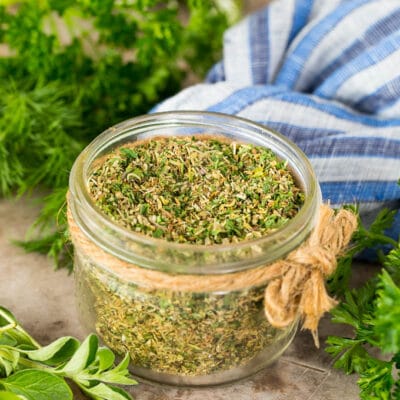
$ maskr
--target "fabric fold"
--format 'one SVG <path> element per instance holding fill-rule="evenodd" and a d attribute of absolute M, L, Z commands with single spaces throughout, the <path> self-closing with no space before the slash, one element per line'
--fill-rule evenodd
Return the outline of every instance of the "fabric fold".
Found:
<path fill-rule="evenodd" d="M 316 171 L 322 190 L 324 199 L 335 205 L 346 203 L 358 203 L 362 214 L 372 216 L 385 206 L 400 209 L 400 186 L 396 183 L 400 177 L 400 27 L 400 5 L 398 0 L 276 0 L 260 11 L 247 17 L 224 34 L 224 59 L 211 69 L 206 82 L 186 89 L 158 106 L 154 111 L 181 110 L 205 110 L 237 115 L 261 123 L 279 131 L 295 142 L 309 157 Z M 391 233 L 395 236 L 400 233 L 399 223 Z"/>

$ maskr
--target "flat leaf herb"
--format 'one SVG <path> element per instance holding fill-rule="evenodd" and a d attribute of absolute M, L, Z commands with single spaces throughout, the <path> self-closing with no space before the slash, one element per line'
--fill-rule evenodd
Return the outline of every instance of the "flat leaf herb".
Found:
<path fill-rule="evenodd" d="M 40 346 L 22 327 L 15 318 L 7 309 L 0 307 L 0 400 L 7 400 L 23 399 L 28 400 L 72 400 L 72 392 L 65 379 L 73 381 L 88 397 L 98 400 L 125 399 L 132 399 L 129 393 L 121 388 L 113 385 L 132 385 L 137 383 L 130 376 L 127 368 L 129 363 L 129 358 L 128 354 L 118 365 L 114 365 L 114 354 L 107 347 L 99 347 L 98 340 L 95 335 L 89 335 L 81 344 L 77 339 L 70 337 L 62 337 L 44 347 Z"/>

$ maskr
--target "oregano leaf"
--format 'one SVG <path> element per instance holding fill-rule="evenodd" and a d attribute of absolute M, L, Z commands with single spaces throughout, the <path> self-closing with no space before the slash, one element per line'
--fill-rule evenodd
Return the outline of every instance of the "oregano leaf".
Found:
<path fill-rule="evenodd" d="M 17 395 L 11 392 L 0 391 L 0 400 L 26 400 L 26 397 Z"/>
<path fill-rule="evenodd" d="M 90 334 L 84 341 L 79 348 L 75 353 L 70 360 L 62 369 L 63 372 L 69 376 L 73 376 L 83 370 L 95 359 L 98 348 L 98 338 L 94 334 Z"/>
<path fill-rule="evenodd" d="M 96 399 L 113 400 L 132 400 L 132 396 L 128 393 L 122 389 L 112 386 L 106 385 L 102 383 L 90 388 L 82 388 L 84 392 L 90 395 L 95 397 Z"/>
<path fill-rule="evenodd" d="M 67 336 L 68 337 L 62 337 L 53 342 L 47 346 L 34 350 L 29 351 L 25 351 L 25 354 L 32 360 L 47 362 L 55 364 L 68 360 L 75 352 L 79 347 L 79 342 L 75 338 Z"/>
<path fill-rule="evenodd" d="M 19 371 L 8 377 L 0 380 L 0 384 L 5 387 L 6 390 L 15 394 L 23 396 L 28 400 L 72 400 L 73 398 L 71 389 L 63 379 L 55 375 L 45 371 L 28 369 Z"/>

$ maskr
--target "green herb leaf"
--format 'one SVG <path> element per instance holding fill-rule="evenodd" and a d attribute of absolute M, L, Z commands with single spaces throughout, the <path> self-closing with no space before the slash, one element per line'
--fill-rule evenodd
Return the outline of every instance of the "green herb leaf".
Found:
<path fill-rule="evenodd" d="M 17 322 L 15 318 L 11 312 L 5 308 L 1 306 L 0 307 L 0 327 L 7 325 L 8 325 L 11 323 L 15 323 Z"/>
<path fill-rule="evenodd" d="M 101 377 L 102 382 L 109 383 L 127 385 L 134 385 L 138 383 L 129 377 L 128 369 L 129 363 L 130 358 L 128 352 L 120 363 L 120 364 L 113 368 L 111 368 L 111 364 L 106 371 L 106 369 L 100 369 L 92 376 L 95 378 L 99 376 Z"/>
<path fill-rule="evenodd" d="M 175 0 L 133 1 L 34 1 L 2 0 L 0 7 L 0 41 L 12 51 L 0 57 L 0 194 L 31 192 L 38 184 L 58 193 L 67 190 L 69 170 L 78 154 L 94 137 L 107 128 L 125 119 L 148 112 L 154 105 L 182 88 L 189 71 L 197 73 L 196 79 L 201 79 L 212 64 L 220 58 L 223 32 L 239 7 L 220 6 L 217 0 L 179 2 Z M 52 211 L 43 213 L 40 218 L 40 230 L 29 236 L 23 246 L 26 250 L 48 253 L 57 266 L 72 266 L 63 214 L 65 197 L 61 200 L 52 194 L 44 200 L 45 208 Z M 182 8 L 187 18 L 180 18 Z M 237 0 L 228 0 L 233 6 Z"/>
<path fill-rule="evenodd" d="M 24 330 L 20 328 L 13 314 L 5 308 L 0 306 L 0 344 L 3 345 L 10 344 L 14 342 L 19 343 L 17 344 L 22 345 L 27 349 L 31 349 L 36 347 L 36 343 Z"/>
<path fill-rule="evenodd" d="M 11 349 L 6 346 L 1 346 L 0 344 L 0 377 L 6 377 L 10 375 L 15 371 L 18 365 L 19 359 L 19 352 Z"/>
<path fill-rule="evenodd" d="M 57 364 L 69 360 L 79 347 L 79 342 L 75 338 L 71 337 L 62 337 L 47 346 L 34 350 L 23 352 L 32 360 L 46 362 L 53 364 Z"/>
<path fill-rule="evenodd" d="M 26 400 L 26 397 L 23 397 L 15 394 L 11 392 L 0 391 L 0 400 Z"/>
<path fill-rule="evenodd" d="M 345 257 L 346 269 L 341 271 L 347 281 L 343 286 L 339 276 L 333 276 L 330 281 L 330 288 L 343 296 L 343 301 L 332 312 L 332 322 L 346 324 L 353 328 L 353 338 L 348 338 L 336 336 L 328 338 L 326 351 L 336 358 L 334 366 L 341 369 L 347 373 L 357 372 L 360 377 L 358 383 L 361 389 L 360 398 L 365 400 L 378 399 L 396 400 L 400 399 L 400 383 L 399 379 L 400 359 L 400 286 L 400 243 L 385 235 L 385 231 L 392 224 L 396 210 L 382 210 L 368 230 L 361 223 L 354 237 L 354 243 Z M 385 268 L 378 277 L 374 276 L 359 288 L 351 290 L 348 287 L 352 258 L 361 250 L 372 247 L 376 249 L 377 253 Z M 379 246 L 383 244 L 392 247 L 391 251 L 385 256 Z M 391 361 L 383 361 L 384 353 L 393 353 Z"/>
<path fill-rule="evenodd" d="M 377 287 L 377 295 L 376 306 L 374 316 L 374 332 L 378 339 L 384 352 L 388 352 L 395 353 L 400 352 L 400 289 L 393 281 L 388 272 L 384 270 L 380 275 Z"/>
<path fill-rule="evenodd" d="M 98 347 L 98 339 L 96 335 L 90 334 L 84 341 L 72 357 L 68 362 L 61 370 L 68 376 L 72 376 L 77 374 L 84 369 L 95 360 Z"/>
<path fill-rule="evenodd" d="M 132 400 L 132 396 L 131 396 L 126 392 L 119 388 L 112 386 L 106 385 L 101 383 L 93 387 L 87 388 L 82 388 L 85 393 L 96 399 L 107 400 Z"/>
<path fill-rule="evenodd" d="M 354 372 L 359 372 L 363 371 L 368 362 L 369 355 L 363 347 L 361 342 L 363 341 L 351 339 L 330 336 L 327 340 L 328 345 L 325 350 L 329 353 L 337 358 L 334 364 L 335 368 L 343 369 L 346 374 L 350 374 Z"/>
<path fill-rule="evenodd" d="M 390 210 L 385 208 L 380 211 L 371 225 L 369 229 L 369 233 L 381 235 L 387 229 L 391 227 L 394 221 L 394 218 L 397 211 L 395 210 Z"/>
<path fill-rule="evenodd" d="M 0 380 L 0 384 L 8 391 L 18 395 L 24 396 L 28 400 L 72 400 L 72 391 L 63 379 L 53 374 L 43 371 L 27 369 L 18 372 L 6 378 Z"/>
<path fill-rule="evenodd" d="M 366 400 L 377 399 L 388 400 L 392 399 L 392 389 L 394 384 L 394 380 L 392 376 L 392 363 L 378 360 L 374 360 L 374 365 L 365 370 L 360 373 L 360 378 L 358 382 L 361 389 L 360 396 L 361 400 Z"/>
<path fill-rule="evenodd" d="M 119 365 L 114 366 L 115 355 L 107 347 L 98 348 L 98 338 L 94 335 L 89 335 L 81 345 L 74 337 L 62 337 L 45 347 L 41 347 L 19 324 L 13 315 L 7 310 L 2 308 L 2 327 L 0 327 L 0 379 L 0 390 L 4 388 L 29 400 L 33 399 L 40 400 L 49 398 L 63 400 L 67 394 L 65 390 L 65 378 L 72 380 L 83 390 L 88 391 L 87 395 L 95 399 L 101 398 L 89 392 L 92 388 L 100 384 L 103 392 L 108 383 L 130 385 L 138 383 L 130 377 L 128 368 L 129 360 L 128 353 Z M 111 392 L 130 398 L 128 393 L 121 389 L 111 386 Z M 40 392 L 42 397 L 37 397 L 35 392 Z"/>
<path fill-rule="evenodd" d="M 129 365 L 130 358 L 129 353 L 126 353 L 124 357 L 120 363 L 114 369 L 114 373 L 125 374 Z"/>
<path fill-rule="evenodd" d="M 398 248 L 396 248 L 389 252 L 384 261 L 383 264 L 390 275 L 394 282 L 397 286 L 400 285 L 400 241 L 397 247 Z"/>
<path fill-rule="evenodd" d="M 114 354 L 110 349 L 104 347 L 99 349 L 96 355 L 98 363 L 99 363 L 99 371 L 104 371 L 112 367 L 114 363 L 115 359 L 115 355 Z"/>
<path fill-rule="evenodd" d="M 120 152 L 125 156 L 128 161 L 132 160 L 137 158 L 138 156 L 137 151 L 136 153 L 133 149 L 127 148 L 120 148 Z"/>

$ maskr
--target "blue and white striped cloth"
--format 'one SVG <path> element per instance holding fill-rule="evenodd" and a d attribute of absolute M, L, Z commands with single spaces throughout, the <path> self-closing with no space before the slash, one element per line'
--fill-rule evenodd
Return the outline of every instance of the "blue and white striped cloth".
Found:
<path fill-rule="evenodd" d="M 363 216 L 368 219 L 384 206 L 400 209 L 400 187 L 397 183 L 400 177 L 400 0 L 276 0 L 264 9 L 248 17 L 227 31 L 224 37 L 224 59 L 212 68 L 205 83 L 190 87 L 159 105 L 155 111 L 180 110 L 206 110 L 233 114 L 256 121 L 278 130 L 297 144 L 310 159 L 318 176 L 324 199 L 335 205 L 346 203 L 358 203 Z M 396 236 L 400 233 L 400 212 L 392 234 Z"/>

